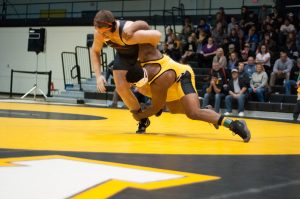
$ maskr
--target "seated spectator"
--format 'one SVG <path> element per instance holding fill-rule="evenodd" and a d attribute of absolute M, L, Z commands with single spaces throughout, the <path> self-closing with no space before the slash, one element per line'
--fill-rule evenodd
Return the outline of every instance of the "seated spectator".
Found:
<path fill-rule="evenodd" d="M 208 35 L 210 35 L 210 27 L 206 22 L 205 18 L 201 18 L 198 25 L 197 26 L 197 32 L 195 32 L 199 34 L 200 33 L 200 29 L 204 29 L 202 30 Z"/>
<path fill-rule="evenodd" d="M 250 49 L 249 49 L 251 53 L 255 53 L 256 51 L 257 45 L 259 42 L 259 38 L 257 34 L 256 35 L 256 30 L 255 26 L 253 26 L 248 30 L 248 34 L 246 36 L 245 34 L 244 41 L 245 43 L 249 43 L 249 45 Z"/>
<path fill-rule="evenodd" d="M 172 28 L 169 27 L 167 30 L 167 32 L 165 38 L 165 42 L 167 43 L 172 41 L 172 37 L 174 33 Z"/>
<path fill-rule="evenodd" d="M 243 44 L 244 32 L 240 26 L 238 25 L 240 24 L 237 24 L 234 26 L 236 31 L 239 38 L 240 47 L 239 45 L 237 48 L 238 49 L 242 49 L 243 46 L 241 45 Z"/>
<path fill-rule="evenodd" d="M 202 50 L 199 55 L 199 60 L 200 64 L 204 64 L 204 67 L 211 67 L 212 62 L 213 58 L 217 51 L 217 46 L 214 42 L 212 37 L 209 37 L 208 39 L 208 43 L 203 46 Z"/>
<path fill-rule="evenodd" d="M 181 46 L 181 42 L 176 35 L 177 34 L 173 34 L 171 37 L 171 39 L 168 43 L 168 48 L 171 52 L 171 58 L 175 60 L 175 61 L 179 61 L 181 57 L 180 52 Z"/>
<path fill-rule="evenodd" d="M 229 44 L 228 49 L 228 58 L 229 60 L 229 56 L 232 54 L 230 53 L 236 53 L 237 58 L 239 59 L 239 55 L 234 44 Z"/>
<path fill-rule="evenodd" d="M 190 36 L 188 37 L 188 41 L 185 45 L 184 43 L 182 50 L 183 54 L 181 58 L 181 62 L 183 63 L 187 63 L 187 61 L 188 61 L 193 57 L 194 57 L 196 53 L 197 47 L 196 41 L 194 41 L 192 36 Z"/>
<path fill-rule="evenodd" d="M 268 51 L 267 47 L 265 45 L 261 45 L 260 47 L 259 45 L 258 51 L 256 55 L 256 60 L 254 61 L 258 64 L 262 64 L 264 66 L 265 70 L 269 76 L 270 73 L 271 75 L 271 65 L 270 61 L 271 57 L 270 53 Z"/>
<path fill-rule="evenodd" d="M 212 36 L 215 42 L 218 46 L 221 46 L 223 41 L 223 38 L 226 36 L 224 32 L 223 27 L 221 22 L 218 22 L 214 28 L 213 28 L 211 36 Z"/>
<path fill-rule="evenodd" d="M 284 35 L 288 35 L 288 33 L 292 33 L 296 31 L 294 30 L 296 30 L 294 25 L 290 23 L 289 19 L 285 19 L 284 22 L 285 23 L 280 26 L 280 33 Z"/>
<path fill-rule="evenodd" d="M 299 56 L 298 50 L 296 44 L 296 39 L 294 33 L 289 33 L 287 36 L 286 41 L 283 46 L 282 51 L 288 52 L 287 53 L 288 57 L 291 59 L 296 61 Z"/>
<path fill-rule="evenodd" d="M 247 87 L 250 87 L 250 78 L 247 73 L 246 74 L 244 67 L 245 69 L 245 66 L 243 62 L 239 62 L 238 67 L 239 78 L 244 80 L 247 85 Z"/>
<path fill-rule="evenodd" d="M 217 62 L 221 65 L 219 66 L 225 69 L 227 68 L 227 60 L 225 56 L 224 57 L 224 52 L 222 48 L 218 48 L 216 54 L 213 59 L 213 63 L 216 62 Z"/>
<path fill-rule="evenodd" d="M 264 21 L 268 16 L 268 9 L 266 5 L 262 5 L 261 9 L 259 10 L 258 19 L 260 21 Z"/>
<path fill-rule="evenodd" d="M 223 87 L 226 83 L 226 77 L 225 73 L 224 68 L 222 68 L 218 62 L 214 62 L 212 65 L 211 75 L 210 80 L 210 84 L 208 88 L 207 87 L 206 92 L 204 96 L 203 107 L 204 108 L 208 105 L 211 98 L 214 97 L 215 102 L 214 107 L 215 110 L 218 114 L 220 110 L 221 99 L 224 97 Z"/>
<path fill-rule="evenodd" d="M 172 53 L 170 49 L 168 47 L 168 43 L 164 43 L 162 48 L 161 53 L 165 54 L 171 57 L 172 57 L 171 53 Z"/>
<path fill-rule="evenodd" d="M 286 81 L 285 82 L 285 94 L 287 95 L 291 95 L 291 89 L 295 89 L 296 92 L 297 85 L 297 81 L 300 74 L 300 58 L 297 59 L 296 67 L 295 64 L 291 70 L 290 75 L 290 79 Z"/>
<path fill-rule="evenodd" d="M 265 100 L 264 98 L 266 90 L 268 79 L 267 73 L 264 70 L 264 68 L 262 64 L 257 64 L 256 66 L 256 70 L 255 74 L 254 72 L 250 81 L 250 87 L 248 90 L 249 94 L 256 94 L 256 96 L 259 102 L 264 102 Z"/>
<path fill-rule="evenodd" d="M 208 36 L 206 32 L 205 33 L 204 29 L 200 28 L 197 42 L 197 53 L 200 53 L 201 52 L 204 45 L 208 43 Z"/>
<path fill-rule="evenodd" d="M 254 57 L 250 56 L 248 59 L 248 60 L 245 65 L 244 69 L 246 74 L 248 75 L 249 79 L 251 79 L 252 75 L 256 70 L 256 67 Z"/>
<path fill-rule="evenodd" d="M 276 61 L 273 68 L 273 72 L 271 73 L 270 84 L 271 87 L 275 85 L 275 83 L 276 79 L 280 79 L 284 78 L 286 82 L 288 80 L 289 80 L 290 73 L 291 69 L 293 66 L 293 62 L 288 58 L 287 53 L 282 51 L 280 54 L 280 58 L 276 60 Z"/>
<path fill-rule="evenodd" d="M 225 97 L 226 113 L 225 111 L 224 115 L 231 115 L 232 113 L 232 102 L 233 100 L 237 100 L 238 102 L 238 115 L 242 117 L 244 116 L 244 104 L 247 96 L 246 91 L 247 93 L 247 86 L 244 80 L 239 78 L 237 69 L 233 69 L 231 73 L 232 73 L 232 78 L 229 82 L 228 86 L 229 94 Z"/>
<path fill-rule="evenodd" d="M 230 33 L 228 38 L 229 44 L 234 44 L 234 45 L 239 52 L 240 46 L 240 39 L 236 30 L 237 29 L 232 29 Z"/>
<path fill-rule="evenodd" d="M 233 16 L 231 17 L 231 21 L 228 25 L 227 30 L 227 32 L 230 37 L 230 33 L 231 35 L 233 28 L 234 30 L 235 25 L 238 24 L 236 19 L 237 18 Z"/>
<path fill-rule="evenodd" d="M 239 61 L 236 53 L 234 52 L 232 52 L 229 57 L 228 66 L 227 64 L 227 69 L 228 71 L 232 71 L 232 69 L 237 68 L 238 64 Z"/>
<path fill-rule="evenodd" d="M 243 50 L 242 48 L 240 55 L 241 53 L 241 61 L 247 62 L 245 61 L 247 61 L 249 56 L 251 56 L 250 47 L 249 43 L 245 43 Z"/>

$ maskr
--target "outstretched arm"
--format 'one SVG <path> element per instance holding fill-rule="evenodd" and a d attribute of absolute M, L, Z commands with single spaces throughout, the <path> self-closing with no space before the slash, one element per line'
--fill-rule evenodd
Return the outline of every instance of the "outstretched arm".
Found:
<path fill-rule="evenodd" d="M 155 30 L 139 30 L 135 32 L 134 32 L 132 37 L 129 39 L 124 41 L 125 43 L 129 45 L 140 44 L 144 44 L 148 43 L 156 47 L 156 45 L 160 42 L 161 34 L 159 31 Z"/>

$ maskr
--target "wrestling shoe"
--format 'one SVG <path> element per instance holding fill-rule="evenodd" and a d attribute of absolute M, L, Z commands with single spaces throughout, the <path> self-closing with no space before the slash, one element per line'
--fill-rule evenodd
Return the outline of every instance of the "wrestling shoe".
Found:
<path fill-rule="evenodd" d="M 229 129 L 236 134 L 238 134 L 244 141 L 245 142 L 249 142 L 251 138 L 251 135 L 249 129 L 248 129 L 246 124 L 244 120 L 235 120 L 234 122 L 233 120 L 229 126 Z"/>
<path fill-rule="evenodd" d="M 138 130 L 135 132 L 138 134 L 142 134 L 146 132 L 146 128 L 150 125 L 150 120 L 147 118 L 145 118 L 141 120 L 138 124 Z"/>

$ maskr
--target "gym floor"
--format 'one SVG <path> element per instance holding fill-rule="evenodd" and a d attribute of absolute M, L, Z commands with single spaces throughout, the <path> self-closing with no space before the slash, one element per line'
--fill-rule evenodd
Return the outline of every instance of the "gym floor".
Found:
<path fill-rule="evenodd" d="M 0 198 L 110 198 L 144 198 L 207 198 L 211 199 L 236 198 L 300 198 L 300 123 L 292 123 L 250 119 L 245 119 L 252 134 L 252 140 L 245 144 L 239 136 L 233 136 L 229 130 L 222 127 L 218 130 L 208 123 L 190 120 L 183 115 L 173 115 L 165 112 L 159 117 L 151 117 L 151 123 L 146 134 L 134 134 L 137 127 L 137 122 L 133 120 L 128 110 L 81 106 L 75 106 L 0 102 Z"/>

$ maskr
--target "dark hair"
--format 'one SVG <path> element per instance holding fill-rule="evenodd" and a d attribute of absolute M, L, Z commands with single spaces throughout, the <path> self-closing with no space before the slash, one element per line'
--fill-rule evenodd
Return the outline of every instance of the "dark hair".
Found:
<path fill-rule="evenodd" d="M 127 82 L 132 83 L 138 82 L 140 80 L 144 77 L 144 72 L 142 68 L 136 65 L 136 66 L 130 68 L 126 74 L 126 78 Z"/>
<path fill-rule="evenodd" d="M 100 28 L 111 28 L 111 32 L 114 32 L 116 28 L 116 23 L 115 18 L 112 12 L 107 10 L 101 10 L 97 12 L 94 18 L 94 20 L 93 22 L 95 27 Z"/>

